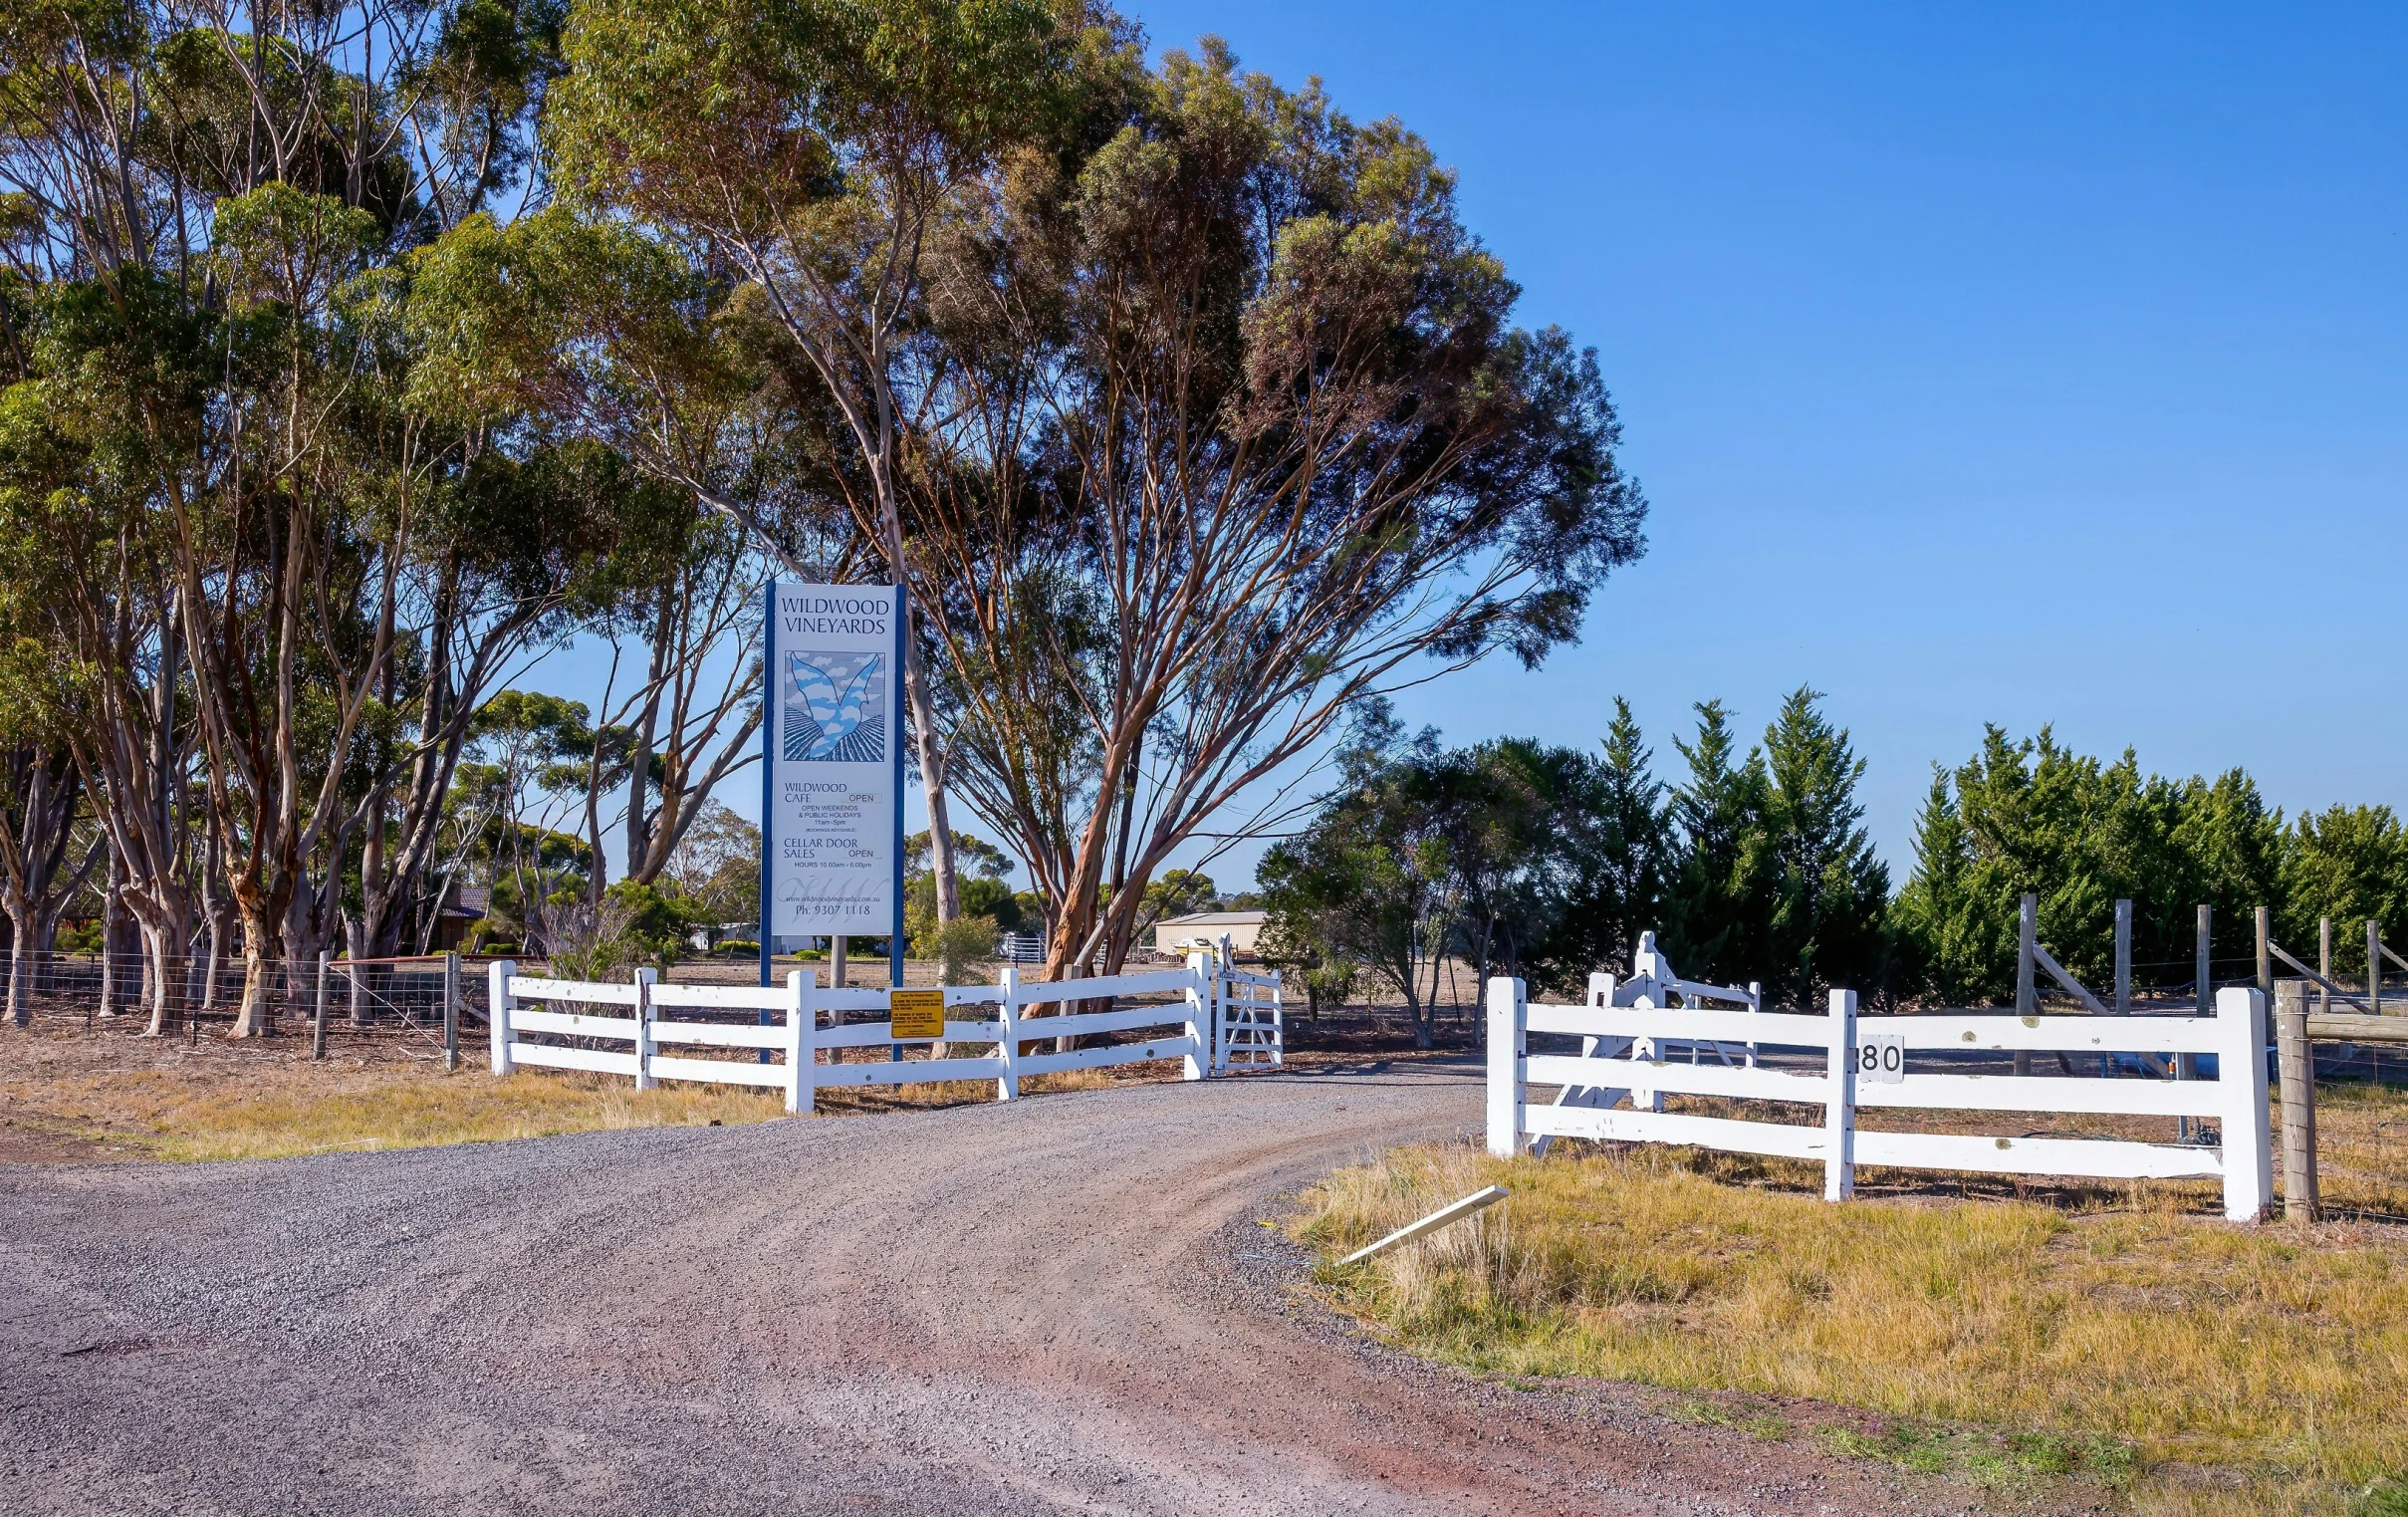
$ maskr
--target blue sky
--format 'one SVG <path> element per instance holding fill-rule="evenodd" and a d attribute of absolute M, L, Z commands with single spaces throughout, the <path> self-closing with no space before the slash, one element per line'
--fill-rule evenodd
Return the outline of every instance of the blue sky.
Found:
<path fill-rule="evenodd" d="M 1625 425 L 1625 458 L 1653 502 L 1647 559 L 1601 588 L 1583 639 L 1534 675 L 1488 671 L 1415 694 L 1406 712 L 1458 741 L 1510 732 L 1588 743 L 1627 694 L 1666 766 L 1692 701 L 1719 694 L 1756 730 L 1785 691 L 1811 682 L 1866 757 L 1868 822 L 1901 877 L 1931 761 L 1968 756 L 1988 719 L 2025 733 L 2051 721 L 2066 740 L 2181 775 L 2244 764 L 2287 811 L 2343 800 L 2407 804 L 2408 690 L 2399 654 L 2408 583 L 2408 8 L 1964 7 L 1279 4 L 1219 0 L 1138 7 L 1157 48 L 1218 32 L 1248 65 L 1291 85 L 1316 72 L 1351 115 L 1400 117 L 1460 172 L 1463 214 L 1525 288 L 1524 321 L 1561 323 L 1597 350 Z"/>
<path fill-rule="evenodd" d="M 1181 3 L 1135 5 L 1157 49 L 1222 34 L 1246 64 L 1293 86 L 1315 73 L 1356 118 L 1396 115 L 1460 172 L 1463 214 L 1524 286 L 1523 321 L 1560 323 L 1597 350 L 1625 423 L 1625 459 L 1652 499 L 1648 557 L 1599 589 L 1583 639 L 1530 676 L 1502 667 L 1416 691 L 1401 709 L 1458 742 L 1507 733 L 1591 743 L 1627 694 L 1668 771 L 1692 701 L 1720 695 L 1757 731 L 1786 690 L 1811 682 L 1869 762 L 1865 796 L 1874 839 L 1901 880 L 1931 761 L 1963 759 L 1993 720 L 2184 774 L 2245 765 L 2287 812 L 2348 800 L 2408 806 L 2408 687 L 2399 653 L 2408 590 L 2408 8 L 1718 6 Z M 1238 884 L 1251 859 L 1214 872 Z"/>

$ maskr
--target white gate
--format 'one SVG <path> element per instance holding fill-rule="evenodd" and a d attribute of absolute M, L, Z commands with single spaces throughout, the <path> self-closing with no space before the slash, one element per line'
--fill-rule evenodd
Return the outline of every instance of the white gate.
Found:
<path fill-rule="evenodd" d="M 1944 1015 L 1857 1016 L 1853 991 L 1833 990 L 1824 1015 L 1715 1008 L 1704 1002 L 1738 992 L 1701 986 L 1678 1007 L 1596 976 L 1586 1005 L 1529 1004 L 1519 979 L 1493 979 L 1488 986 L 1488 1146 L 1501 1157 L 1544 1147 L 1553 1137 L 1684 1144 L 1821 1162 L 1828 1199 L 1851 1195 L 1856 1164 L 2087 1177 L 2220 1179 L 2228 1217 L 2255 1220 L 2273 1193 L 2262 993 L 2252 989 L 2220 990 L 2214 1017 Z M 2221 1142 L 2213 1146 L 2107 1139 L 1859 1131 L 1855 1114 L 1864 1107 L 1991 1112 L 2106 1114 L 2220 1119 Z M 2214 1081 L 1914 1072 L 1910 1056 L 1971 1051 L 2219 1056 Z M 1807 1121 L 1791 1123 L 1661 1111 L 1667 1092 L 1788 1104 Z M 1531 1032 L 1577 1036 L 1580 1053 L 1532 1055 L 1527 1042 Z M 1554 1104 L 1533 1104 L 1532 1085 L 1559 1088 Z M 1668 970 L 1647 977 L 1660 989 Z"/>
<path fill-rule="evenodd" d="M 1236 969 L 1231 941 L 1226 935 L 1213 955 L 1191 955 L 1191 962 L 1207 962 L 1216 980 L 1215 1026 L 1213 1072 L 1220 1075 L 1234 1071 L 1284 1068 L 1284 1013 L 1282 977 L 1278 970 L 1266 975 Z"/>

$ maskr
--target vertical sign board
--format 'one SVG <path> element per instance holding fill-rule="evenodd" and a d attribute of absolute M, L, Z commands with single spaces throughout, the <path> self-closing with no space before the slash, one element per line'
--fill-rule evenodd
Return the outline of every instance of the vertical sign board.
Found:
<path fill-rule="evenodd" d="M 901 660 L 904 621 L 902 591 L 892 586 L 837 586 L 773 582 L 768 588 L 765 682 L 761 982 L 770 983 L 770 958 L 775 937 L 804 935 L 889 936 L 897 970 L 902 949 Z"/>

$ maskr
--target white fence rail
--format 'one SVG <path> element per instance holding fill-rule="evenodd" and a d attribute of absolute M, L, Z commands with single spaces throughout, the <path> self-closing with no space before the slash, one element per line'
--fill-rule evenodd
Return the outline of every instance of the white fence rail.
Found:
<path fill-rule="evenodd" d="M 2252 989 L 2224 989 L 2210 1018 L 2083 1016 L 1857 1016 L 1854 991 L 1833 990 L 1824 1015 L 1712 1009 L 1713 986 L 1670 1006 L 1658 981 L 1636 992 L 1596 975 L 1587 1005 L 1530 1004 L 1519 979 L 1492 979 L 1488 987 L 1488 1146 L 1499 1156 L 1542 1151 L 1553 1137 L 1673 1143 L 1821 1162 L 1827 1199 L 1851 1195 L 1856 1165 L 2089 1177 L 2219 1179 L 2229 1218 L 2257 1219 L 2273 1193 L 2263 995 Z M 1860 1131 L 1855 1118 L 1862 1108 L 2219 1118 L 2222 1141 L 2213 1146 L 2108 1139 Z M 2218 1055 L 2218 1079 L 2185 1081 L 1910 1071 L 1910 1058 L 1970 1050 Z M 1803 1120 L 1790 1122 L 1663 1112 L 1665 1092 L 1785 1104 Z M 1578 1036 L 1579 1054 L 1530 1054 L 1532 1032 Z M 1532 1086 L 1559 1088 L 1553 1105 L 1532 1102 Z M 1777 1066 L 1757 1057 L 1765 1050 L 1787 1050 Z"/>
<path fill-rule="evenodd" d="M 639 1090 L 670 1078 L 780 1089 L 790 1113 L 814 1110 L 816 1091 L 841 1087 L 993 1080 L 998 1101 L 1017 1099 L 1025 1076 L 1179 1058 L 1190 1081 L 1233 1068 L 1278 1067 L 1284 1059 L 1279 977 L 1236 972 L 1211 953 L 1196 953 L 1179 969 L 1055 982 L 1022 982 L 1017 965 L 1006 965 L 995 984 L 944 988 L 943 1039 L 896 1037 L 887 990 L 819 987 L 814 970 L 792 972 L 783 986 L 690 986 L 658 983 L 656 970 L 642 969 L 629 984 L 523 977 L 508 960 L 490 965 L 491 1065 L 498 1077 L 527 1065 L 630 1076 Z M 679 1008 L 755 1013 L 758 1024 L 675 1019 Z M 1091 1002 L 1109 1009 L 1033 1017 L 1023 1015 L 1033 1006 Z M 753 1060 L 663 1054 L 663 1048 L 752 1050 Z M 906 1060 L 902 1049 L 911 1042 L 940 1043 L 946 1056 Z M 889 1057 L 860 1063 L 835 1062 L 844 1049 L 886 1049 Z M 1113 1007 L 1116 998 L 1168 994 L 1177 1000 Z M 1072 1039 L 1120 1034 L 1122 1041 L 1065 1048 Z"/>

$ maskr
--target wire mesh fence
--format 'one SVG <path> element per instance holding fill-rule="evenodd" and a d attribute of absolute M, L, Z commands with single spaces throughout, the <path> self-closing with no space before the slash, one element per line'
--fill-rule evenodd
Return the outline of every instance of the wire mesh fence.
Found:
<path fill-rule="evenodd" d="M 450 1006 L 454 1025 L 483 1026 L 488 1012 L 484 959 L 440 954 L 360 961 L 331 957 L 318 961 L 271 960 L 258 967 L 258 1014 L 265 1030 L 300 1031 L 315 1027 L 321 1016 L 332 1028 L 396 1030 L 441 1040 Z M 148 954 L 56 954 L 31 957 L 23 967 L 29 1012 L 44 1019 L 148 1016 L 156 1000 L 158 966 Z M 239 956 L 195 952 L 172 966 L 171 1021 L 194 1030 L 213 1022 L 231 1023 L 239 1016 L 249 984 L 249 968 Z"/>

